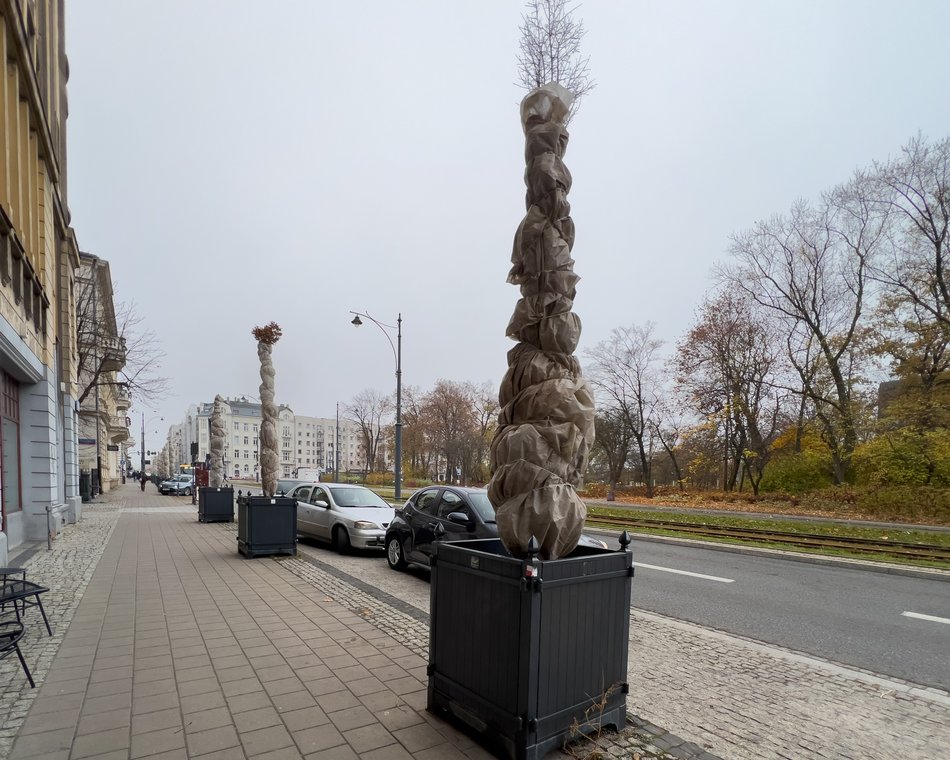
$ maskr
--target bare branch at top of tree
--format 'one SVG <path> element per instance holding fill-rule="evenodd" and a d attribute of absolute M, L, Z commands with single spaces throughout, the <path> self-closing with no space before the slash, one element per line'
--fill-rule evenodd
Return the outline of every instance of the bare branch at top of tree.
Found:
<path fill-rule="evenodd" d="M 566 0 L 528 0 L 520 29 L 522 33 L 517 60 L 520 86 L 529 91 L 554 81 L 570 91 L 574 97 L 567 121 L 569 123 L 578 110 L 581 101 L 597 84 L 590 76 L 589 57 L 581 55 L 581 43 L 586 33 L 582 21 L 573 17 L 578 6 L 568 7 Z"/>

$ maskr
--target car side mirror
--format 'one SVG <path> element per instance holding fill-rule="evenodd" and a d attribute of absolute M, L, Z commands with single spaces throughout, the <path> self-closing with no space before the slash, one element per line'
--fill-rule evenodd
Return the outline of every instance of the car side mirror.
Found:
<path fill-rule="evenodd" d="M 451 522 L 458 524 L 467 526 L 471 522 L 467 514 L 463 512 L 453 512 L 447 515 L 447 519 Z"/>
<path fill-rule="evenodd" d="M 323 500 L 319 500 L 315 502 L 314 501 L 314 506 L 323 508 L 328 509 L 329 505 L 327 501 Z"/>

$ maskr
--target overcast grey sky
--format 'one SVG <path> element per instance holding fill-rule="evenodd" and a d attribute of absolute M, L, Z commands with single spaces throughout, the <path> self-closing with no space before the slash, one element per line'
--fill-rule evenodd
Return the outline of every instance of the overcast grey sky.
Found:
<path fill-rule="evenodd" d="M 73 0 L 68 4 L 69 104 L 69 202 L 80 248 L 110 260 L 119 300 L 131 300 L 161 340 L 172 391 L 158 406 L 166 421 L 180 421 L 189 404 L 222 395 L 258 395 L 258 363 L 251 328 L 275 319 L 285 332 L 275 349 L 277 399 L 301 414 L 328 416 L 364 388 L 394 391 L 394 362 L 388 342 L 375 326 L 351 327 L 351 309 L 391 323 L 403 312 L 403 383 L 427 390 L 439 379 L 500 382 L 511 344 L 503 334 L 519 291 L 505 282 L 513 235 L 524 212 L 523 151 L 515 61 L 522 4 L 516 0 L 417 0 L 348 2 L 229 0 Z M 946 76 L 950 68 L 950 4 L 944 0 L 679 1 L 587 0 L 580 7 L 596 86 L 572 124 L 566 162 L 572 173 L 576 271 L 581 277 L 575 307 L 584 324 L 581 350 L 607 337 L 612 328 L 652 320 L 670 345 L 688 328 L 732 233 L 846 179 L 855 168 L 894 154 L 918 131 L 934 140 L 950 131 Z"/>

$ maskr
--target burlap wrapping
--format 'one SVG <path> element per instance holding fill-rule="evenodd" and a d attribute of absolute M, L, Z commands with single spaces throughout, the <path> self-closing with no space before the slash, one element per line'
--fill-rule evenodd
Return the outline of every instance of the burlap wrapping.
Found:
<path fill-rule="evenodd" d="M 210 446 L 211 468 L 209 486 L 218 488 L 224 486 L 224 466 L 223 457 L 226 432 L 223 410 L 224 400 L 220 395 L 216 395 L 214 401 L 210 424 Z"/>
<path fill-rule="evenodd" d="M 272 346 L 262 341 L 258 341 L 258 349 L 261 383 L 259 387 L 261 401 L 262 419 L 259 435 L 262 494 L 269 497 L 274 495 L 276 490 L 278 466 L 277 428 L 278 410 L 274 400 L 275 396 L 275 372 L 272 359 Z"/>
<path fill-rule="evenodd" d="M 521 295 L 505 333 L 519 343 L 508 353 L 508 370 L 501 383 L 499 424 L 490 452 L 492 475 L 488 488 L 502 541 L 515 556 L 524 556 L 531 536 L 538 538 L 543 559 L 553 559 L 570 552 L 578 543 L 587 510 L 574 489 L 582 480 L 594 434 L 594 398 L 574 355 L 581 332 L 581 321 L 572 311 L 576 282 L 571 254 L 575 234 L 567 198 L 572 178 L 562 159 L 569 139 L 564 124 L 573 97 L 558 84 L 548 84 L 529 93 L 520 105 L 525 138 L 527 212 L 516 232 L 508 281 L 520 286 Z"/>

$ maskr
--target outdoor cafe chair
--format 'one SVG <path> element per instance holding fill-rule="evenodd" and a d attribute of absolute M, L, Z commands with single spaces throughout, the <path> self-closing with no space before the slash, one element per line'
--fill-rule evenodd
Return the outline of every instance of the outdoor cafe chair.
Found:
<path fill-rule="evenodd" d="M 18 621 L 22 622 L 21 616 L 28 606 L 38 607 L 49 635 L 52 636 L 52 630 L 41 599 L 40 595 L 50 590 L 48 588 L 26 580 L 26 573 L 25 568 L 7 567 L 0 569 L 0 577 L 2 577 L 2 587 L 0 587 L 0 611 L 5 610 L 8 604 L 12 604 Z"/>
<path fill-rule="evenodd" d="M 24 633 L 24 626 L 20 620 L 5 620 L 0 622 L 0 660 L 6 658 L 11 652 L 15 652 L 25 673 L 31 688 L 35 688 L 35 683 L 30 671 L 19 647 L 18 643 Z"/>

